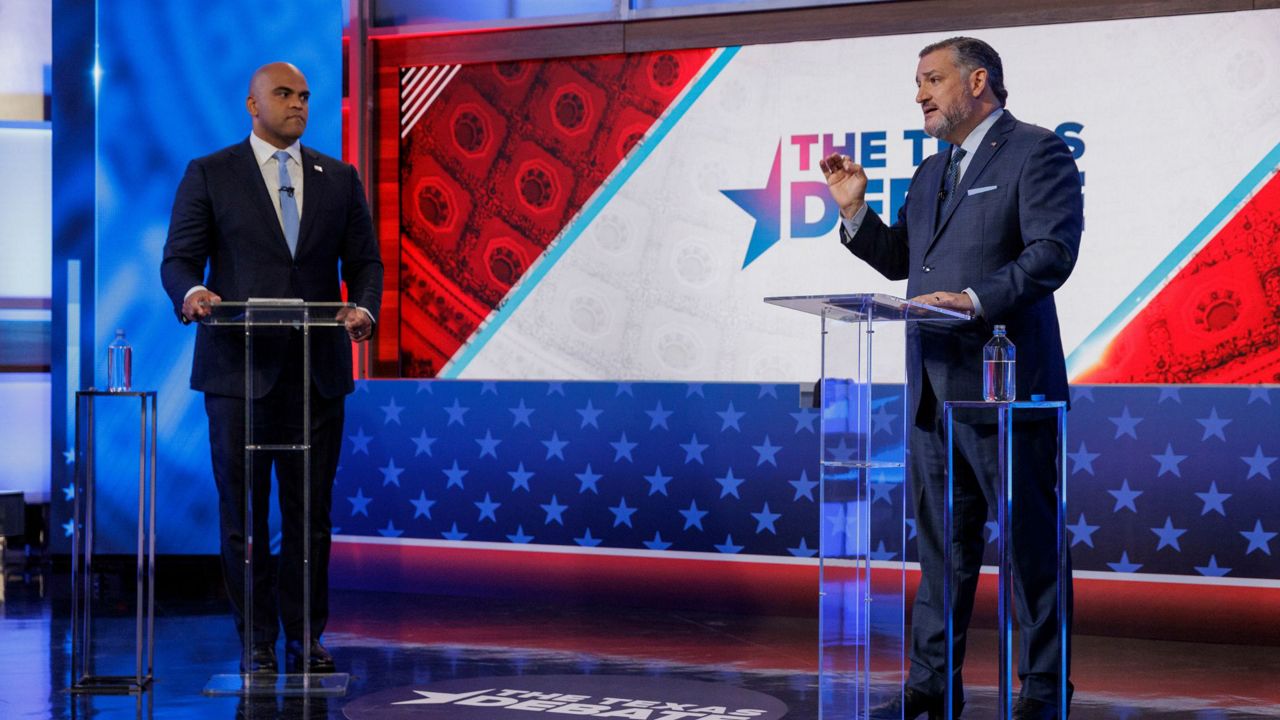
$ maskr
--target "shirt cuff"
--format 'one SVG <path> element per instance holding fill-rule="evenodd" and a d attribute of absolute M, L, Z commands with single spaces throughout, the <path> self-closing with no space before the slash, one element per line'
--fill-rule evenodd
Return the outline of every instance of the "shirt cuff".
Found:
<path fill-rule="evenodd" d="M 183 298 L 184 302 L 188 298 L 194 293 L 198 291 L 207 290 L 206 286 L 200 285 L 196 285 L 187 291 Z"/>
<path fill-rule="evenodd" d="M 981 303 L 975 291 L 970 288 L 966 288 L 962 291 L 970 298 L 974 308 L 974 317 L 983 317 L 984 315 Z"/>
<path fill-rule="evenodd" d="M 865 218 L 868 209 L 865 202 L 852 217 L 846 218 L 841 214 L 841 221 L 845 230 L 847 237 L 851 239 L 857 232 Z"/>
<path fill-rule="evenodd" d="M 376 325 L 377 321 L 369 310 L 365 308 L 360 306 L 356 306 L 356 309 L 363 311 L 368 317 L 373 325 Z"/>

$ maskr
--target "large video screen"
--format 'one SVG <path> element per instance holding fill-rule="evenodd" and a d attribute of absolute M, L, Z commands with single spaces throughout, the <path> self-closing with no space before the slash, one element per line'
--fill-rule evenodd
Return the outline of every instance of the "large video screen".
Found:
<path fill-rule="evenodd" d="M 888 217 L 897 214 L 915 168 L 940 145 L 923 132 L 913 79 L 918 50 L 944 35 L 930 34 L 543 61 L 401 68 L 400 85 L 401 354 L 405 373 L 418 377 L 788 381 L 810 381 L 818 375 L 812 344 L 817 325 L 760 302 L 766 296 L 861 292 L 905 293 L 905 284 L 887 281 L 847 253 L 836 240 L 837 214 L 816 163 L 823 154 L 840 149 L 868 169 L 870 207 Z M 1010 113 L 1059 133 L 1073 151 L 1084 182 L 1086 229 L 1078 266 L 1057 297 L 1073 381 L 1094 383 L 1274 383 L 1280 377 L 1280 219 L 1280 137 L 1273 122 L 1280 101 L 1261 79 L 1280 68 L 1280 12 L 1256 12 L 973 31 L 1002 53 Z M 1231 38 L 1212 53 L 1189 52 L 1208 38 Z"/>

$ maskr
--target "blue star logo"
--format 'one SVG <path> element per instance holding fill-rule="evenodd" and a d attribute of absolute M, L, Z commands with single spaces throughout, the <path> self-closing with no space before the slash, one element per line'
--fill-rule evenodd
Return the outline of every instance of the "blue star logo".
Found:
<path fill-rule="evenodd" d="M 614 522 L 613 527 L 617 527 L 624 524 L 628 527 L 633 527 L 631 517 L 636 512 L 638 508 L 627 507 L 625 497 L 621 497 L 619 505 L 607 508 L 614 514 Z"/>
<path fill-rule="evenodd" d="M 420 491 L 420 495 L 417 499 L 413 499 L 409 501 L 415 508 L 414 519 L 424 515 L 427 519 L 431 519 L 430 509 L 436 502 L 426 498 L 425 491 Z"/>
<path fill-rule="evenodd" d="M 781 142 L 779 142 L 765 188 L 752 189 L 720 190 L 725 196 L 754 218 L 755 224 L 742 266 L 744 269 L 781 239 Z"/>
<path fill-rule="evenodd" d="M 534 539 L 533 536 L 525 534 L 522 525 L 518 525 L 517 530 L 515 534 L 510 534 L 506 536 L 511 543 L 524 544 L 530 543 Z"/>
<path fill-rule="evenodd" d="M 446 488 L 451 487 L 456 485 L 459 488 L 464 488 L 464 479 L 470 470 L 461 469 L 458 464 L 456 458 L 450 468 L 441 471 L 447 476 Z"/>
<path fill-rule="evenodd" d="M 396 528 L 391 520 L 388 520 L 387 527 L 378 530 L 379 534 L 384 537 L 398 537 L 402 535 L 404 531 Z"/>
<path fill-rule="evenodd" d="M 750 513 L 757 521 L 757 527 L 755 531 L 758 534 L 766 530 L 776 535 L 777 533 L 775 525 L 776 520 L 780 518 L 780 514 L 771 512 L 767 500 L 760 512 Z"/>
<path fill-rule="evenodd" d="M 393 422 L 400 425 L 400 413 L 404 408 L 396 404 L 394 397 L 391 397 L 389 404 L 380 408 L 385 414 L 384 424 L 389 424 Z"/>
<path fill-rule="evenodd" d="M 665 410 L 659 399 L 655 408 L 646 412 L 651 419 L 650 431 L 659 427 L 668 429 L 667 420 L 674 412 Z"/>
<path fill-rule="evenodd" d="M 495 502 L 490 498 L 490 493 L 486 492 L 483 500 L 473 503 L 478 508 L 479 513 L 477 522 L 482 522 L 487 518 L 496 523 L 496 511 L 501 505 L 501 503 Z"/>
<path fill-rule="evenodd" d="M 660 466 L 657 466 L 653 474 L 643 477 L 650 485 L 649 496 L 659 493 L 668 497 L 667 486 L 672 477 L 663 475 Z"/>
<path fill-rule="evenodd" d="M 702 518 L 708 514 L 709 511 L 699 510 L 696 504 L 696 500 L 692 500 L 688 509 L 678 511 L 685 517 L 685 524 L 682 530 L 688 530 L 691 526 L 703 531 Z"/>
<path fill-rule="evenodd" d="M 735 478 L 731 466 L 724 477 L 715 478 L 716 482 L 720 484 L 722 488 L 720 499 L 732 494 L 736 498 L 741 498 L 738 491 L 738 487 L 746 480 L 743 478 Z"/>
<path fill-rule="evenodd" d="M 404 468 L 398 468 L 395 464 L 393 459 L 389 459 L 387 466 L 379 469 L 383 476 L 383 487 L 393 484 L 400 488 L 399 475 L 404 472 Z"/>
<path fill-rule="evenodd" d="M 1211 510 L 1225 517 L 1226 515 L 1223 504 L 1232 494 L 1219 492 L 1215 481 L 1212 482 L 1208 492 L 1204 493 L 1195 493 L 1195 495 L 1201 499 L 1203 506 L 1201 515 L 1207 515 Z"/>
<path fill-rule="evenodd" d="M 1270 540 L 1276 536 L 1277 532 L 1268 532 L 1263 529 L 1259 518 L 1255 523 L 1255 528 L 1251 531 L 1240 531 L 1240 534 L 1250 542 L 1244 554 L 1248 555 L 1257 550 L 1262 550 L 1266 555 L 1271 556 L 1269 545 Z"/>
<path fill-rule="evenodd" d="M 591 464 L 589 462 L 583 473 L 576 473 L 575 476 L 580 482 L 580 494 L 585 493 L 588 489 L 594 493 L 599 494 L 597 482 L 603 476 L 592 472 Z"/>
<path fill-rule="evenodd" d="M 805 558 L 812 557 L 817 554 L 817 549 L 808 547 L 807 543 L 804 537 L 802 537 L 798 546 L 789 548 L 788 549 L 792 556 Z"/>
<path fill-rule="evenodd" d="M 758 453 L 758 461 L 757 466 L 763 465 L 767 463 L 777 467 L 776 455 L 783 446 L 771 444 L 768 434 L 766 435 L 762 444 L 752 446 L 754 450 Z"/>
<path fill-rule="evenodd" d="M 363 432 L 363 427 L 359 427 L 356 435 L 347 437 L 353 444 L 353 454 L 363 453 L 369 455 L 368 446 L 373 436 L 367 435 Z"/>
<path fill-rule="evenodd" d="M 725 411 L 717 411 L 717 415 L 722 419 L 721 433 L 731 428 L 740 431 L 739 421 L 746 413 L 741 411 L 736 411 L 731 400 Z"/>
<path fill-rule="evenodd" d="M 814 501 L 813 490 L 818 484 L 816 481 L 812 481 L 807 478 L 807 471 L 802 469 L 800 479 L 788 482 L 795 488 L 795 494 L 792 500 L 799 500 L 802 496 L 811 501 Z"/>
<path fill-rule="evenodd" d="M 1117 417 L 1109 417 L 1109 420 L 1116 425 L 1115 440 L 1126 435 L 1137 440 L 1136 427 L 1144 418 L 1131 416 L 1127 405 L 1123 408 L 1121 416 Z"/>
<path fill-rule="evenodd" d="M 1159 540 L 1156 550 L 1157 551 L 1166 547 L 1171 547 L 1178 552 L 1182 552 L 1178 540 L 1178 538 L 1187 530 L 1174 528 L 1171 521 L 1171 517 L 1167 516 L 1164 526 L 1160 528 L 1150 528 L 1151 531 L 1158 536 Z"/>
<path fill-rule="evenodd" d="M 673 544 L 662 540 L 660 532 L 655 531 L 654 538 L 643 543 L 649 550 L 665 550 Z"/>
<path fill-rule="evenodd" d="M 508 471 L 508 475 L 512 478 L 513 482 L 512 489 L 513 492 L 520 487 L 529 492 L 529 480 L 534 476 L 533 472 L 526 471 L 522 461 L 518 465 L 517 469 L 512 471 Z"/>
<path fill-rule="evenodd" d="M 1187 456 L 1175 454 L 1172 449 L 1171 444 L 1167 443 L 1165 452 L 1160 455 L 1152 455 L 1151 457 L 1158 462 L 1160 466 L 1156 477 L 1161 477 L 1167 473 L 1172 473 L 1174 476 L 1181 477 L 1179 465 Z"/>
<path fill-rule="evenodd" d="M 422 453 L 432 457 L 432 445 L 436 442 L 437 438 L 430 437 L 427 433 L 424 426 L 418 438 L 412 438 L 412 442 L 415 444 L 416 448 L 414 456 L 416 457 Z"/>
<path fill-rule="evenodd" d="M 1197 422 L 1201 424 L 1204 428 L 1204 432 L 1202 437 L 1202 441 L 1215 437 L 1225 442 L 1226 439 L 1223 430 L 1232 420 L 1219 417 L 1216 411 L 1216 407 L 1212 407 L 1209 417 L 1203 418 L 1198 418 Z"/>
<path fill-rule="evenodd" d="M 1196 566 L 1195 568 L 1202 576 L 1213 577 L 1221 577 L 1226 575 L 1230 572 L 1231 568 L 1226 568 L 1218 566 L 1215 555 L 1211 555 L 1210 560 L 1207 566 Z"/>
<path fill-rule="evenodd" d="M 464 539 L 468 536 L 468 533 L 459 531 L 456 521 L 451 525 L 451 529 L 440 534 L 447 540 L 456 541 L 460 541 Z"/>
<path fill-rule="evenodd" d="M 615 454 L 614 463 L 618 462 L 624 458 L 630 462 L 635 462 L 631 454 L 633 449 L 637 446 L 637 443 L 628 442 L 625 430 L 618 441 L 610 442 L 610 444 L 615 450 Z"/>
<path fill-rule="evenodd" d="M 1263 455 L 1260 444 L 1258 445 L 1252 457 L 1241 456 L 1241 460 L 1249 465 L 1249 472 L 1245 480 L 1252 478 L 1255 475 L 1261 475 L 1268 479 L 1272 479 L 1269 467 L 1277 458 Z"/>
<path fill-rule="evenodd" d="M 1122 552 L 1122 556 L 1119 562 L 1111 563 L 1106 564 L 1114 571 L 1120 573 L 1133 573 L 1142 567 L 1142 563 L 1131 563 L 1126 552 Z"/>
<path fill-rule="evenodd" d="M 805 409 L 798 412 L 788 413 L 796 422 L 795 433 L 799 434 L 802 430 L 810 432 L 815 432 L 814 426 L 818 415 L 816 411 L 809 409 Z"/>
<path fill-rule="evenodd" d="M 363 496 L 362 488 L 358 488 L 356 496 L 351 496 L 347 498 L 352 504 L 351 516 L 353 517 L 358 514 L 370 517 L 367 508 L 373 499 Z"/>
<path fill-rule="evenodd" d="M 486 433 L 484 438 L 477 438 L 476 441 L 480 447 L 479 456 L 481 459 L 487 455 L 497 459 L 496 451 L 497 447 L 502 441 L 493 437 L 490 430 L 486 429 Z"/>
<path fill-rule="evenodd" d="M 1088 452 L 1085 443 L 1082 442 L 1078 451 L 1074 453 L 1067 453 L 1067 457 L 1073 462 L 1072 475 L 1083 470 L 1087 472 L 1091 475 L 1095 474 L 1092 465 L 1092 461 L 1101 455 L 1098 453 L 1092 453 Z"/>
<path fill-rule="evenodd" d="M 576 410 L 582 416 L 581 428 L 585 428 L 589 425 L 593 427 L 599 428 L 598 421 L 599 415 L 604 411 L 601 409 L 594 408 L 591 399 L 588 399 L 586 406 Z"/>
<path fill-rule="evenodd" d="M 564 524 L 562 516 L 564 511 L 569 506 L 558 503 L 556 496 L 553 494 L 549 504 L 544 504 L 540 505 L 546 515 L 545 525 L 555 522 L 563 526 Z"/>
<path fill-rule="evenodd" d="M 531 428 L 530 417 L 534 410 L 533 408 L 528 408 L 525 404 L 522 397 L 516 408 L 507 408 L 513 415 L 513 428 L 522 425 Z"/>
<path fill-rule="evenodd" d="M 1126 478 L 1118 490 L 1108 490 L 1107 492 L 1113 495 L 1116 501 L 1112 512 L 1117 512 L 1123 508 L 1127 508 L 1136 513 L 1135 499 L 1146 491 L 1132 491 Z"/>
<path fill-rule="evenodd" d="M 558 435 L 558 431 L 553 431 L 552 438 L 540 442 L 546 447 L 546 453 L 545 460 L 549 460 L 554 457 L 564 460 L 563 450 L 570 442 L 559 439 Z"/>
<path fill-rule="evenodd" d="M 590 528 L 587 528 L 583 536 L 575 538 L 575 541 L 578 545 L 586 547 L 594 547 L 601 544 L 602 540 L 591 536 Z"/>
<path fill-rule="evenodd" d="M 717 551 L 727 554 L 735 554 L 741 551 L 744 546 L 734 544 L 731 534 L 727 534 L 724 543 L 715 545 L 714 546 Z"/>
<path fill-rule="evenodd" d="M 449 416 L 449 420 L 446 424 L 450 426 L 456 423 L 465 427 L 464 415 L 470 408 L 461 406 L 457 398 L 455 398 L 451 406 L 443 408 Z"/>
<path fill-rule="evenodd" d="M 709 447 L 709 445 L 699 443 L 695 432 L 692 436 L 689 442 L 679 445 L 686 453 L 685 463 L 688 464 L 695 461 L 701 464 L 705 464 L 702 455 L 703 451 Z"/>

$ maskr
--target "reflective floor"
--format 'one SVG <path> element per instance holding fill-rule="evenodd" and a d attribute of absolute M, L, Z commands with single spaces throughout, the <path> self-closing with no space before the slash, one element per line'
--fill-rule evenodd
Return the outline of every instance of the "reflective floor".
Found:
<path fill-rule="evenodd" d="M 351 703 L 388 689 L 483 676 L 606 675 L 722 683 L 764 693 L 786 703 L 789 718 L 818 718 L 816 620 L 801 618 L 745 616 L 683 611 L 559 605 L 542 602 L 335 591 L 332 623 L 324 639 L 342 670 L 352 674 L 347 694 L 335 699 L 206 697 L 201 691 L 212 674 L 235 672 L 239 649 L 230 620 L 218 599 L 158 599 L 156 627 L 155 682 L 149 691 L 136 696 L 74 695 L 65 692 L 70 676 L 69 608 L 64 577 L 54 576 L 46 581 L 10 579 L 0 613 L 0 718 L 222 718 L 344 718 Z M 1076 638 L 1074 718 L 1280 719 L 1280 648 L 1164 642 L 1082 636 Z M 110 617 L 127 607 L 106 601 L 96 635 L 96 673 L 129 674 L 133 660 L 133 616 Z M 976 630 L 967 675 L 970 686 L 966 719 L 995 717 L 994 669 L 994 635 Z"/>

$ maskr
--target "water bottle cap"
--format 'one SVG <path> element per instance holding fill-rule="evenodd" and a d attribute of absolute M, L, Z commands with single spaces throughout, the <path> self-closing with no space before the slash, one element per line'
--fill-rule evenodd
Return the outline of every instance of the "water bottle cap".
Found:
<path fill-rule="evenodd" d="M 118 328 L 114 331 L 117 337 L 122 337 L 125 335 L 125 331 L 122 329 Z"/>
<path fill-rule="evenodd" d="M 994 325 L 994 332 L 997 334 L 1005 334 L 1006 330 L 1005 325 L 1001 324 L 996 324 L 998 325 Z"/>

